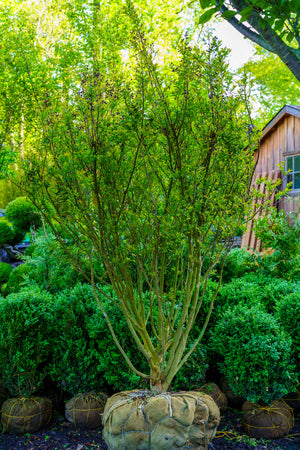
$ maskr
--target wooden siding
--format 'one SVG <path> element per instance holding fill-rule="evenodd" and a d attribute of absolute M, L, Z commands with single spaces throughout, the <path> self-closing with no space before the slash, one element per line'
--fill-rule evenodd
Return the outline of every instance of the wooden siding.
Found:
<path fill-rule="evenodd" d="M 264 215 L 265 211 L 260 207 L 261 203 L 261 199 L 255 199 L 254 204 L 257 211 L 253 219 L 249 221 L 248 225 L 247 232 L 243 234 L 241 247 L 251 251 L 255 251 L 259 252 L 262 251 L 261 242 L 256 236 L 253 229 L 255 220 Z M 252 182 L 253 187 L 258 190 L 265 195 L 267 194 L 266 185 L 263 183 L 257 184 L 257 180 L 263 177 L 265 177 L 274 181 L 281 177 L 281 171 L 277 169 L 278 170 L 273 170 L 259 174 L 254 175 Z M 275 192 L 273 192 L 270 198 L 272 206 L 276 206 Z"/>

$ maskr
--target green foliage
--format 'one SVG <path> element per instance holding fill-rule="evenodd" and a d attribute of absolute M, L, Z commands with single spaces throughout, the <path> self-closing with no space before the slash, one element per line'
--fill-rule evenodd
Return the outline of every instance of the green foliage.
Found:
<path fill-rule="evenodd" d="M 30 263 L 25 263 L 19 265 L 13 269 L 13 270 L 10 274 L 8 282 L 8 291 L 11 293 L 15 293 L 19 292 L 22 288 L 26 286 L 26 284 L 29 284 L 28 281 L 33 270 L 33 268 Z"/>
<path fill-rule="evenodd" d="M 197 23 L 204 23 L 210 20 L 213 15 L 219 13 L 240 32 L 245 36 L 266 50 L 278 55 L 300 82 L 300 64 L 299 41 L 300 36 L 299 13 L 300 4 L 299 0 L 273 0 L 269 1 L 261 0 L 207 0 L 200 3 L 205 12 L 202 11 Z"/>
<path fill-rule="evenodd" d="M 205 379 L 206 372 L 208 368 L 208 350 L 204 344 L 200 344 L 194 352 L 191 357 L 187 362 L 176 375 L 173 380 L 171 387 L 171 391 L 187 391 L 197 389 L 204 383 Z M 192 341 L 187 347 L 187 349 L 190 349 L 192 345 Z"/>
<path fill-rule="evenodd" d="M 4 262 L 0 262 L 0 284 L 7 283 L 8 280 L 11 272 L 13 270 L 12 266 Z"/>
<path fill-rule="evenodd" d="M 254 58 L 252 59 L 243 66 L 242 70 L 245 71 L 253 84 L 253 91 L 255 91 L 255 101 L 259 103 L 260 107 L 255 117 L 255 125 L 261 130 L 283 106 L 287 104 L 291 105 L 295 105 L 299 104 L 300 92 L 300 85 L 288 68 L 280 59 L 277 55 L 268 52 L 257 46 Z"/>
<path fill-rule="evenodd" d="M 0 247 L 2 247 L 6 244 L 11 244 L 14 239 L 14 233 L 12 229 L 6 221 L 2 220 L 0 220 Z"/>
<path fill-rule="evenodd" d="M 30 230 L 31 227 L 37 228 L 41 226 L 41 219 L 39 213 L 30 200 L 25 197 L 19 197 L 14 200 L 8 204 L 5 211 L 8 220 L 12 223 L 14 228 L 22 232 L 26 232 Z"/>
<path fill-rule="evenodd" d="M 47 122 L 43 121 L 43 138 L 24 164 L 24 187 L 54 228 L 57 240 L 79 270 L 87 264 L 90 283 L 99 281 L 94 262 L 101 259 L 116 295 L 116 303 L 124 315 L 137 347 L 150 366 L 150 373 L 142 373 L 133 366 L 114 335 L 113 339 L 129 365 L 139 375 L 151 380 L 152 389 L 167 389 L 172 379 L 199 344 L 207 324 L 206 317 L 189 351 L 184 348 L 202 305 L 200 293 L 222 252 L 228 248 L 228 242 L 244 219 L 249 204 L 248 187 L 253 161 L 252 153 L 243 151 L 247 144 L 252 145 L 245 126 L 246 109 L 226 67 L 226 52 L 214 38 L 209 44 L 206 52 L 184 41 L 174 50 L 177 56 L 171 65 L 157 66 L 154 50 L 143 37 L 143 26 L 132 4 L 128 1 L 132 35 L 130 46 L 130 78 L 126 65 L 110 70 L 110 62 L 104 59 L 98 64 L 82 69 L 74 91 L 66 82 L 62 90 L 60 82 L 51 92 L 52 99 L 46 102 L 41 98 Z M 146 291 L 150 292 L 151 300 L 148 306 L 144 301 Z M 206 311 L 208 319 L 212 309 L 211 303 Z M 112 325 L 114 315 L 107 314 Z"/>
<path fill-rule="evenodd" d="M 73 287 L 79 281 L 85 281 L 82 275 L 75 271 L 66 255 L 64 250 L 59 244 L 52 232 L 48 230 L 45 233 L 42 229 L 36 233 L 35 238 L 30 250 L 28 250 L 25 258 L 28 264 L 30 264 L 30 275 L 28 279 L 28 283 L 35 283 L 41 288 L 53 293 L 59 292 L 62 290 Z M 68 246 L 72 248 L 72 243 Z M 27 254 L 31 252 L 31 256 Z M 84 269 L 83 264 L 81 269 Z"/>
<path fill-rule="evenodd" d="M 260 269 L 266 273 L 289 280 L 292 279 L 299 280 L 300 266 L 300 223 L 296 215 L 292 215 L 288 219 L 282 210 L 278 211 L 274 208 L 270 208 L 268 214 L 259 218 L 255 223 L 255 234 L 262 242 L 263 248 L 268 248 L 274 251 L 265 255 L 257 255 L 257 262 Z"/>
<path fill-rule="evenodd" d="M 291 357 L 292 353 L 292 339 L 280 326 L 274 317 L 264 311 L 259 304 L 251 307 L 240 304 L 227 310 L 217 324 L 211 338 L 211 346 L 222 356 L 223 360 L 219 365 L 222 373 L 228 380 L 229 385 L 236 394 L 252 402 L 268 404 L 294 390 L 297 383 L 297 377 L 294 364 Z"/>
<path fill-rule="evenodd" d="M 259 303 L 266 311 L 270 313 L 274 312 L 276 303 L 283 297 L 300 289 L 300 283 L 285 280 L 267 276 L 264 273 L 258 272 L 246 274 L 244 277 L 234 279 L 229 283 L 223 285 L 220 290 L 216 302 L 216 307 L 218 311 L 225 311 L 228 306 L 236 305 L 239 303 L 250 306 Z"/>
<path fill-rule="evenodd" d="M 66 290 L 56 296 L 54 315 L 55 319 L 55 345 L 53 349 L 53 359 L 50 365 L 50 374 L 54 381 L 63 383 L 67 390 L 73 393 L 84 392 L 92 390 L 116 391 L 118 390 L 136 388 L 139 383 L 139 378 L 128 369 L 124 364 L 122 356 L 116 347 L 111 341 L 111 337 L 105 320 L 93 293 L 92 286 L 79 284 L 70 290 Z M 101 300 L 110 312 L 114 310 L 112 318 L 116 332 L 123 346 L 139 366 L 139 358 L 136 349 L 122 315 L 114 309 L 105 295 L 99 294 Z M 108 295 L 113 296 L 111 288 L 107 287 L 101 287 L 102 292 Z"/>
<path fill-rule="evenodd" d="M 39 388 L 47 371 L 47 363 L 51 354 L 53 342 L 51 341 L 53 314 L 53 301 L 52 296 L 48 293 L 35 288 L 24 290 L 16 294 L 11 294 L 5 298 L 0 298 L 0 314 L 1 318 L 0 327 L 0 370 L 3 376 L 3 380 L 8 387 L 11 395 L 16 396 L 22 395 L 29 396 L 36 392 Z"/>
<path fill-rule="evenodd" d="M 242 248 L 235 248 L 230 251 L 226 257 L 223 272 L 223 281 L 225 282 L 229 281 L 233 278 L 237 278 L 242 277 L 245 273 L 253 271 L 256 269 L 255 262 L 255 258 L 249 252 Z"/>
<path fill-rule="evenodd" d="M 294 355 L 296 359 L 297 366 L 300 370 L 300 292 L 298 291 L 283 297 L 278 301 L 275 315 L 281 323 L 286 331 L 289 333 L 292 339 L 292 346 Z"/>

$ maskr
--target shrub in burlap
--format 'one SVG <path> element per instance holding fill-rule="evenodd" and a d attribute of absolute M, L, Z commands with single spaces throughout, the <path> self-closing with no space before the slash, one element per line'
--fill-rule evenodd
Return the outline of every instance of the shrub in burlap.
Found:
<path fill-rule="evenodd" d="M 91 393 L 79 394 L 72 398 L 66 403 L 65 408 L 65 418 L 76 426 L 91 428 L 96 428 L 101 426 L 101 420 L 104 407 L 108 397 L 105 393 L 101 393 L 89 392 Z"/>
<path fill-rule="evenodd" d="M 220 380 L 220 387 L 222 391 L 226 396 L 228 400 L 228 402 L 234 406 L 240 407 L 244 402 L 246 400 L 236 394 L 229 385 L 228 380 L 224 377 L 222 376 Z"/>
<path fill-rule="evenodd" d="M 2 406 L 1 422 L 4 430 L 14 434 L 22 434 L 36 432 L 44 425 L 50 421 L 52 414 L 52 401 L 46 398 L 36 397 L 32 397 L 30 398 L 13 398 L 5 401 Z"/>
<path fill-rule="evenodd" d="M 283 401 L 287 403 L 289 407 L 290 407 L 295 411 L 293 412 L 298 412 L 300 409 L 300 388 L 298 388 L 296 392 L 292 392 L 290 393 L 286 396 L 282 398 Z"/>
<path fill-rule="evenodd" d="M 282 437 L 287 435 L 293 426 L 293 411 L 285 402 L 279 401 L 275 401 L 270 405 L 262 405 L 256 404 L 246 401 L 243 405 L 242 409 L 243 411 L 243 427 L 246 433 L 250 436 L 256 438 L 272 439 Z"/>
<path fill-rule="evenodd" d="M 226 411 L 228 402 L 227 397 L 215 383 L 207 383 L 199 388 L 199 391 L 207 394 L 211 396 L 219 408 L 221 412 L 222 412 Z"/>
<path fill-rule="evenodd" d="M 211 397 L 203 393 L 195 392 L 164 393 L 155 396 L 149 391 L 128 391 L 116 394 L 109 398 L 105 407 L 102 420 L 104 429 L 103 434 L 106 443 L 111 450 L 146 450 L 181 449 L 185 448 L 205 450 L 215 435 L 217 427 L 220 421 L 220 414 L 219 409 Z"/>

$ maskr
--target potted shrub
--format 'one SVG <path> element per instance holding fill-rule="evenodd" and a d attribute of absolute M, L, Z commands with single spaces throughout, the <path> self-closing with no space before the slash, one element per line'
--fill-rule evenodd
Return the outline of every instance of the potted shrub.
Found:
<path fill-rule="evenodd" d="M 0 298 L 0 313 L 1 317 L 0 330 L 0 370 L 2 378 L 12 397 L 5 401 L 2 406 L 1 420 L 4 430 L 18 434 L 36 431 L 51 418 L 52 410 L 51 400 L 35 396 L 42 383 L 44 377 L 47 372 L 46 368 L 48 359 L 51 353 L 52 298 L 48 293 L 35 289 L 28 289 L 15 294 L 11 294 L 5 298 Z"/>
<path fill-rule="evenodd" d="M 177 373 L 201 343 L 212 311 L 217 290 L 211 299 L 198 333 L 187 350 L 188 340 L 203 302 L 208 280 L 220 258 L 230 247 L 230 240 L 243 221 L 250 198 L 249 189 L 253 164 L 251 140 L 256 138 L 246 133 L 244 109 L 239 95 L 233 91 L 232 79 L 226 70 L 225 53 L 214 39 L 205 52 L 184 42 L 178 49 L 172 66 L 157 67 L 151 47 L 147 46 L 138 17 L 128 1 L 132 29 L 129 46 L 131 68 L 130 77 L 121 65 L 115 70 L 104 57 L 101 65 L 83 70 L 75 84 L 81 83 L 75 93 L 66 82 L 63 89 L 53 89 L 49 98 L 55 99 L 55 113 L 51 108 L 51 101 L 41 102 L 46 108 L 41 118 L 48 117 L 41 126 L 43 137 L 24 163 L 24 189 L 48 222 L 61 245 L 75 266 L 89 281 L 115 344 L 134 373 L 149 382 L 150 391 L 123 393 L 109 400 L 104 413 L 105 436 L 111 447 L 121 449 L 123 424 L 128 432 L 135 423 L 134 417 L 139 416 L 137 435 L 146 437 L 143 448 L 154 447 L 152 433 L 163 411 L 165 423 L 160 426 L 159 438 L 175 448 L 188 441 L 193 446 L 206 445 L 214 435 L 219 419 L 218 409 L 208 396 L 198 393 L 183 393 L 174 397 L 167 391 Z M 112 314 L 107 312 L 102 295 L 122 314 L 140 355 L 148 364 L 148 371 L 138 369 L 133 363 L 113 326 Z M 102 280 L 94 270 L 94 261 L 101 259 L 115 295 L 108 295 L 101 287 Z M 142 421 L 140 411 L 144 408 L 155 411 L 149 425 Z M 175 423 L 178 431 L 172 438 L 168 434 Z M 123 405 L 123 412 L 114 417 L 119 403 Z M 150 303 L 144 302 L 146 292 Z M 184 420 L 182 410 L 188 411 Z M 89 264 L 90 272 L 83 270 Z"/>
<path fill-rule="evenodd" d="M 274 438 L 288 434 L 293 422 L 293 418 L 289 407 L 279 400 L 290 391 L 296 390 L 297 378 L 296 367 L 292 359 L 292 343 L 291 338 L 283 329 L 273 316 L 265 312 L 259 303 L 251 307 L 240 304 L 228 309 L 217 323 L 212 333 L 211 346 L 223 357 L 220 366 L 220 370 L 227 380 L 229 385 L 235 394 L 247 400 L 243 406 L 244 416 L 243 424 L 247 433 L 254 437 Z"/>

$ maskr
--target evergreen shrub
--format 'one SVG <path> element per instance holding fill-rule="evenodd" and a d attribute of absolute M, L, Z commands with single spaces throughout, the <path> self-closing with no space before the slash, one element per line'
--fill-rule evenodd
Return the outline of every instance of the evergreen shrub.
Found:
<path fill-rule="evenodd" d="M 5 298 L 0 298 L 0 370 L 5 384 L 9 389 L 11 396 L 30 396 L 36 392 L 41 386 L 43 379 L 47 372 L 47 364 L 50 357 L 53 345 L 52 333 L 53 329 L 53 298 L 49 293 L 35 288 L 31 288 L 9 295 Z"/>
<path fill-rule="evenodd" d="M 0 220 L 0 247 L 2 247 L 6 244 L 11 244 L 14 239 L 14 232 L 7 222 L 3 220 Z"/>
<path fill-rule="evenodd" d="M 6 282 L 8 281 L 11 271 L 13 270 L 12 266 L 7 263 L 3 262 L 0 262 L 0 284 L 8 283 Z"/>
<path fill-rule="evenodd" d="M 8 204 L 5 211 L 7 219 L 12 223 L 14 228 L 23 232 L 29 231 L 31 226 L 37 228 L 41 226 L 41 219 L 39 214 L 37 210 L 30 200 L 25 197 L 19 197 L 14 200 Z"/>
<path fill-rule="evenodd" d="M 297 365 L 300 370 L 300 291 L 298 291 L 283 297 L 278 301 L 275 315 L 283 326 L 285 331 L 289 333 L 292 339 L 292 344 L 293 352 L 296 358 Z"/>
<path fill-rule="evenodd" d="M 297 375 L 295 371 L 295 365 L 292 360 L 292 339 L 283 329 L 273 316 L 265 312 L 259 304 L 252 306 L 239 304 L 227 310 L 216 325 L 211 338 L 211 344 L 214 350 L 220 354 L 223 360 L 219 364 L 221 373 L 227 378 L 229 385 L 236 394 L 252 402 L 270 404 L 273 400 L 280 399 L 289 392 L 294 391 L 297 384 Z"/>
<path fill-rule="evenodd" d="M 132 372 L 124 362 L 123 357 L 112 340 L 106 321 L 96 300 L 91 285 L 78 284 L 72 289 L 63 291 L 56 296 L 55 309 L 56 338 L 53 350 L 53 359 L 50 365 L 50 374 L 53 380 L 63 384 L 67 390 L 74 394 L 94 390 L 107 391 L 115 391 L 136 388 L 139 383 L 139 377 Z M 140 365 L 137 349 L 131 339 L 122 315 L 117 311 L 111 312 L 113 307 L 104 295 L 99 294 L 102 302 L 113 322 L 117 335 L 121 342 L 137 365 Z M 113 296 L 112 288 L 105 286 L 101 288 L 104 293 Z"/>
<path fill-rule="evenodd" d="M 225 260 L 223 271 L 223 281 L 226 282 L 230 281 L 234 278 L 238 278 L 244 276 L 245 273 L 251 272 L 255 271 L 257 266 L 255 264 L 255 257 L 243 248 L 235 248 L 230 251 L 227 256 Z"/>
<path fill-rule="evenodd" d="M 8 290 L 10 293 L 14 293 L 18 292 L 27 285 L 28 285 L 28 280 L 30 277 L 31 272 L 32 274 L 33 269 L 32 265 L 29 263 L 25 263 L 19 265 L 12 270 L 9 276 L 8 283 Z"/>

